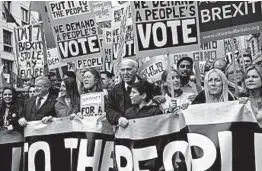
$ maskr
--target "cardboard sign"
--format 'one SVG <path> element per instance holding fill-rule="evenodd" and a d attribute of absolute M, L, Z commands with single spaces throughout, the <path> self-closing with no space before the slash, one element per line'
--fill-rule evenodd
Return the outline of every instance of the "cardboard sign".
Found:
<path fill-rule="evenodd" d="M 110 29 L 108 28 L 109 29 L 104 29 L 103 35 L 104 39 L 103 43 L 104 59 L 103 57 L 104 61 L 103 60 L 104 64 L 104 70 L 109 72 L 112 73 L 113 73 L 113 69 L 114 65 L 112 61 L 112 54 L 113 56 L 112 47 L 112 31 L 110 27 Z"/>
<path fill-rule="evenodd" d="M 96 92 L 98 93 L 93 93 L 81 94 L 81 108 L 80 112 L 81 112 L 83 116 L 95 117 L 99 117 L 105 111 L 104 108 L 104 96 L 103 92 Z"/>
<path fill-rule="evenodd" d="M 198 24 L 197 9 L 196 2 L 190 1 L 131 1 L 132 13 L 132 17 L 134 25 L 135 36 L 136 44 L 137 57 L 152 56 L 160 55 L 170 53 L 185 52 L 189 49 L 193 50 L 197 50 L 199 46 L 199 41 L 198 37 L 199 33 Z"/>
<path fill-rule="evenodd" d="M 94 57 L 85 59 L 79 60 L 77 60 L 77 69 L 81 69 L 95 67 L 103 67 L 103 58 L 101 57 Z"/>
<path fill-rule="evenodd" d="M 138 72 L 141 77 L 152 81 L 155 82 L 161 80 L 161 76 L 163 72 L 167 69 L 167 62 L 166 62 L 164 57 L 161 55 L 162 56 L 157 56 L 151 59 L 145 63 L 139 68 Z"/>
<path fill-rule="evenodd" d="M 91 10 L 90 6 L 90 2 L 86 1 L 62 1 L 60 2 L 47 2 L 47 9 L 48 9 L 52 27 L 59 54 L 62 60 L 66 62 L 71 62 L 80 59 L 84 59 L 90 57 L 98 56 L 102 56 L 102 52 L 100 43 L 98 35 L 97 27 L 94 14 Z"/>
<path fill-rule="evenodd" d="M 91 10 L 94 12 L 96 21 L 98 24 L 98 22 L 102 22 L 111 20 L 112 6 L 111 2 L 109 1 L 91 1 L 91 6 L 92 6 Z"/>
<path fill-rule="evenodd" d="M 180 53 L 170 54 L 171 64 L 177 64 L 177 61 L 183 57 L 190 57 L 194 60 L 192 61 L 213 61 L 219 58 L 223 58 L 225 57 L 224 44 L 223 40 L 218 40 L 220 41 L 214 41 L 203 43 L 200 45 L 200 49 L 197 51 L 191 51 Z"/>
<path fill-rule="evenodd" d="M 232 53 L 233 49 L 232 44 L 233 42 L 234 50 L 235 59 L 238 59 L 240 54 L 240 45 L 241 37 L 236 37 L 234 38 L 229 38 L 224 40 L 225 58 L 228 62 L 229 63 L 231 63 L 233 58 L 233 51 Z"/>
<path fill-rule="evenodd" d="M 262 20 L 261 1 L 250 1 L 252 2 L 244 1 L 202 1 L 198 3 L 198 7 L 199 19 L 201 38 L 201 42 L 208 42 L 214 40 L 219 40 L 227 38 L 237 37 L 238 36 L 261 32 L 262 24 Z"/>
<path fill-rule="evenodd" d="M 113 13 L 112 20 L 112 33 L 113 49 L 112 47 L 113 53 L 113 60 L 116 60 L 118 55 L 119 49 L 121 27 L 121 23 L 123 19 L 124 15 L 127 18 L 126 23 L 126 34 L 125 41 L 124 53 L 123 57 L 134 57 L 135 55 L 134 43 L 133 28 L 131 14 L 131 10 L 130 3 L 128 2 L 123 4 L 122 4 L 113 8 L 112 11 L 113 9 L 112 15 Z M 127 12 L 128 14 L 126 15 L 125 13 Z"/>
<path fill-rule="evenodd" d="M 25 26 L 16 28 L 15 31 L 18 56 L 19 74 L 22 78 L 26 78 L 37 77 L 43 75 L 43 63 L 44 59 L 43 54 L 43 44 L 41 36 L 41 25 L 27 25 Z"/>
<path fill-rule="evenodd" d="M 53 49 L 48 49 L 47 52 L 47 58 L 48 68 L 51 69 L 59 68 L 60 67 L 65 66 L 68 64 L 64 63 L 62 65 L 61 60 L 58 53 L 57 48 L 51 48 Z"/>

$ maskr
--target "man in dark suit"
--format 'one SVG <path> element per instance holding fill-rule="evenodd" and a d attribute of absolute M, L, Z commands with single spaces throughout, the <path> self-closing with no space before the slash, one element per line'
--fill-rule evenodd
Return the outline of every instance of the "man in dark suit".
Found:
<path fill-rule="evenodd" d="M 131 92 L 131 87 L 133 84 L 142 80 L 137 74 L 138 67 L 138 63 L 135 61 L 131 59 L 124 59 L 121 63 L 120 70 L 120 74 L 122 81 L 122 82 L 114 86 L 114 87 L 108 96 L 106 112 L 106 117 L 110 124 L 114 125 L 118 125 L 122 127 L 126 127 L 128 125 L 128 121 L 125 117 L 125 111 L 132 106 L 131 101 L 129 96 Z M 156 95 L 160 94 L 157 89 L 158 88 L 154 87 L 155 88 L 153 94 Z"/>
<path fill-rule="evenodd" d="M 42 120 L 43 123 L 45 123 L 52 119 L 52 117 L 56 116 L 55 107 L 54 108 L 56 101 L 56 96 L 50 95 L 49 91 L 51 84 L 49 79 L 43 76 L 41 76 L 35 79 L 35 95 L 37 96 L 34 96 L 27 100 L 24 105 L 23 110 L 21 110 L 19 114 L 20 114 L 21 119 L 19 119 L 19 124 L 22 126 L 26 126 L 28 121 Z"/>

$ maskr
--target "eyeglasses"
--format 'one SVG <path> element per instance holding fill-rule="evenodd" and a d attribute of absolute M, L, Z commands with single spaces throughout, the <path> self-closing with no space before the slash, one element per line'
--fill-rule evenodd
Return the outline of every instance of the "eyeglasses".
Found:
<path fill-rule="evenodd" d="M 92 76 L 83 76 L 83 79 L 87 79 L 92 78 Z"/>
<path fill-rule="evenodd" d="M 29 93 L 35 93 L 35 91 L 29 91 Z"/>
<path fill-rule="evenodd" d="M 183 68 L 190 69 L 191 67 L 191 65 L 181 65 L 178 67 Z"/>

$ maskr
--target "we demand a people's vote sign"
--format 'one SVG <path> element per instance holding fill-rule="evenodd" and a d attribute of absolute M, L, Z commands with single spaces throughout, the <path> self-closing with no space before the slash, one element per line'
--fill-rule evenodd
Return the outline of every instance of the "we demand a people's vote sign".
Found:
<path fill-rule="evenodd" d="M 24 138 L 16 132 L 0 131 L 1 137 L 0 143 L 1 170 L 8 170 L 17 171 L 21 170 L 36 171 L 53 171 L 58 170 L 69 171 L 73 170 L 78 171 L 111 171 L 115 170 L 122 171 L 156 171 L 160 170 L 171 171 L 176 170 L 179 166 L 180 170 L 195 171 L 211 170 L 214 171 L 231 171 L 235 170 L 242 171 L 258 171 L 262 170 L 262 165 L 260 161 L 262 160 L 262 130 L 257 121 L 258 115 L 254 114 L 251 109 L 249 103 L 244 105 L 236 101 L 223 103 L 211 104 L 192 105 L 179 116 L 172 114 L 166 114 L 145 118 L 129 120 L 129 124 L 127 128 L 118 128 L 114 134 L 112 128 L 106 121 L 94 119 L 82 119 L 76 118 L 72 121 L 67 118 L 59 118 L 54 121 L 47 124 L 43 124 L 39 121 L 30 122 L 24 131 Z"/>

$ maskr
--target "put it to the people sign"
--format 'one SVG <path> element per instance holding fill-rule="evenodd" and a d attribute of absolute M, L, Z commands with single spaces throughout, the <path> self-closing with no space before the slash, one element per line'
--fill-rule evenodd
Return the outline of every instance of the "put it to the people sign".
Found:
<path fill-rule="evenodd" d="M 102 56 L 102 51 L 98 35 L 97 26 L 94 13 L 88 1 L 55 1 L 53 2 L 47 2 L 47 8 L 49 13 L 50 21 L 54 36 L 57 46 L 59 54 L 62 60 L 66 62 L 71 62 L 80 59 L 84 59 L 88 57 L 93 57 Z"/>
<path fill-rule="evenodd" d="M 190 1 L 131 1 L 132 17 L 134 25 L 135 37 L 136 42 L 137 57 L 153 56 L 170 53 L 175 53 L 199 49 L 199 37 L 198 18 L 197 7 L 196 2 Z"/>

